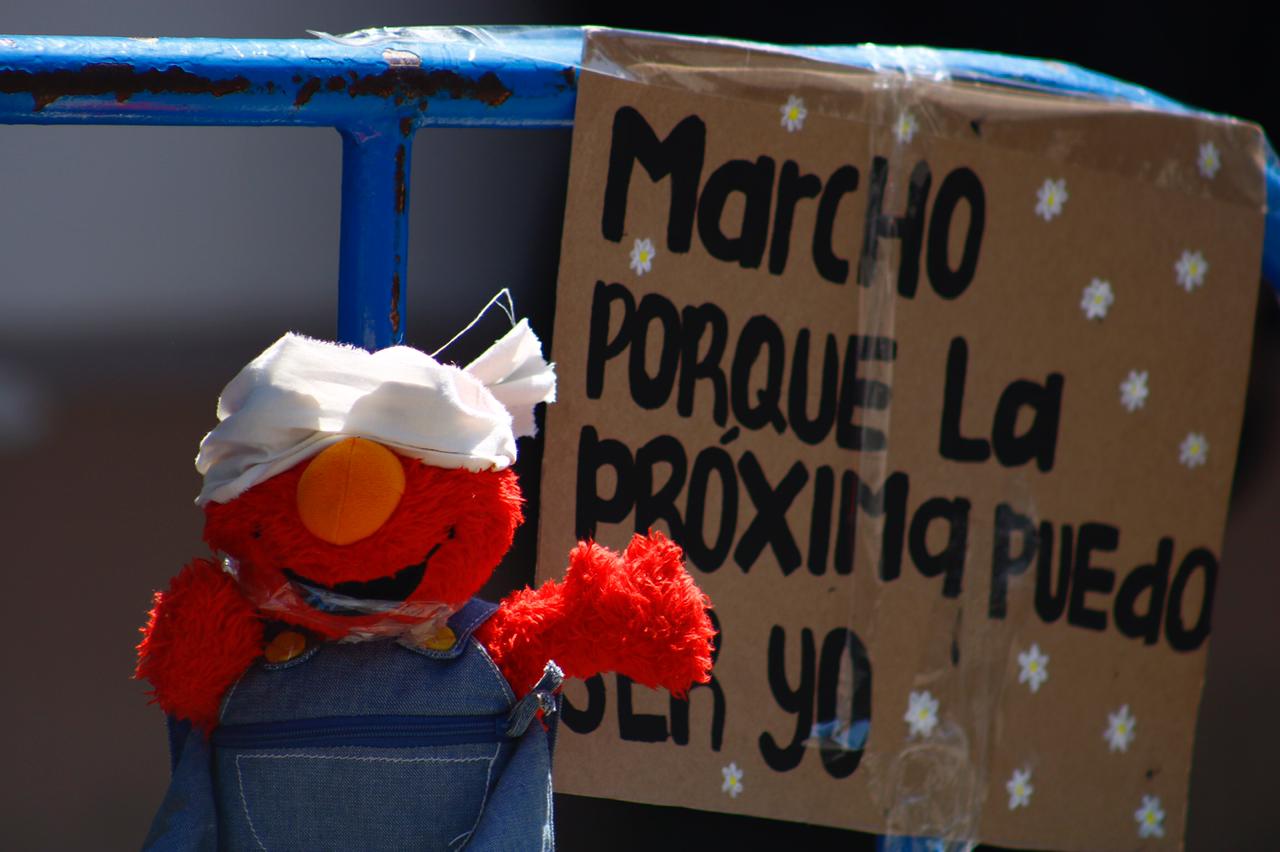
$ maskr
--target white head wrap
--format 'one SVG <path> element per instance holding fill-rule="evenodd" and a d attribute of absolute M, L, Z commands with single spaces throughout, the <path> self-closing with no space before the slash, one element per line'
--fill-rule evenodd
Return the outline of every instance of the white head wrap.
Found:
<path fill-rule="evenodd" d="M 216 413 L 220 423 L 202 440 L 195 464 L 205 481 L 196 503 L 228 502 L 254 485 L 351 436 L 365 437 L 434 466 L 476 471 L 505 469 L 516 460 L 516 438 L 535 434 L 533 410 L 537 403 L 555 401 L 555 369 L 543 359 L 541 343 L 523 319 L 466 368 L 443 364 L 412 347 L 398 346 L 374 352 L 288 333 L 246 366 L 223 390 Z"/>

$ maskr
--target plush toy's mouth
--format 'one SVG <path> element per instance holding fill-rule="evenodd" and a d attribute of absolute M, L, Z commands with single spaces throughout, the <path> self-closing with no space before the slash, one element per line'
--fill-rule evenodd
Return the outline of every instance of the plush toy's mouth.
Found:
<path fill-rule="evenodd" d="M 430 559 L 444 542 L 434 545 L 422 562 L 404 568 L 392 575 L 368 581 L 348 581 L 327 585 L 302 576 L 287 568 L 283 572 L 310 608 L 333 615 L 358 616 L 393 609 L 408 598 L 420 586 Z"/>

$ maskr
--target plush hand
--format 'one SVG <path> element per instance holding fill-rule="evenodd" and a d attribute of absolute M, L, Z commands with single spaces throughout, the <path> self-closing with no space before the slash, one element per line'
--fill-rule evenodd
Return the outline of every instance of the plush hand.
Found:
<path fill-rule="evenodd" d="M 210 560 L 198 559 L 187 565 L 171 582 L 167 591 L 157 592 L 139 651 L 136 677 L 151 681 L 154 699 L 168 715 L 187 720 L 207 733 L 216 725 L 222 696 L 263 650 L 263 626 L 251 604 L 244 598 L 234 580 Z"/>
<path fill-rule="evenodd" d="M 708 682 L 711 668 L 711 642 L 715 631 L 707 612 L 710 603 L 685 569 L 682 549 L 659 531 L 645 536 L 636 535 L 621 555 L 594 542 L 580 543 L 571 553 L 564 581 L 549 581 L 537 589 L 524 589 L 504 599 L 498 612 L 476 633 L 518 695 L 536 683 L 547 660 L 555 660 L 569 677 L 587 678 L 601 672 L 615 671 L 649 687 L 663 687 L 682 697 L 693 684 Z"/>

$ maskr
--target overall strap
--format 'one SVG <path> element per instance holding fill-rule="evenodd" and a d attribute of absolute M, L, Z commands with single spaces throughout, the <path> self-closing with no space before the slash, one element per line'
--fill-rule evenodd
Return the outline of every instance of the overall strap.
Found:
<path fill-rule="evenodd" d="M 406 645 L 418 653 L 434 659 L 455 659 L 463 653 L 473 632 L 497 611 L 497 605 L 473 597 L 460 609 L 451 615 L 446 623 L 453 634 L 454 642 L 447 648 L 435 648 Z"/>

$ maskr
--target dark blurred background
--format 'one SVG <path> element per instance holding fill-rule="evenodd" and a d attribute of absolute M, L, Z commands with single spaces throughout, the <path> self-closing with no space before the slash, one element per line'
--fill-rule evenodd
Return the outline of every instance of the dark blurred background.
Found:
<path fill-rule="evenodd" d="M 331 338 L 336 304 L 340 145 L 332 130 L 0 127 L 0 508 L 4 697 L 0 709 L 6 765 L 0 772 L 0 847 L 7 849 L 126 849 L 138 846 L 168 779 L 162 719 L 128 675 L 150 594 L 201 548 L 193 456 L 198 440 L 213 423 L 216 394 L 234 371 L 288 328 Z M 1075 7 L 998 16 L 958 3 L 940 14 L 913 6 L 726 3 L 638 4 L 628 12 L 587 3 L 238 0 L 192 5 L 146 0 L 105 4 L 83 0 L 3 0 L 0 33 L 303 38 L 306 28 L 337 32 L 390 24 L 589 23 L 786 42 L 920 44 L 994 50 L 1072 61 L 1143 84 L 1206 109 L 1240 115 L 1280 133 L 1262 27 L 1213 6 L 1184 14 L 1150 8 L 1132 16 Z M 1196 746 L 1188 846 L 1198 850 L 1274 848 L 1274 708 L 1280 701 L 1280 620 L 1272 615 L 1280 584 L 1269 544 L 1280 488 L 1275 414 L 1280 393 L 1280 315 L 1262 291 L 1251 387 Z M 569 131 L 450 130 L 419 133 L 415 145 L 407 328 L 409 342 L 431 350 L 464 324 L 498 287 L 510 286 L 537 329 L 549 336 L 569 148 Z M 561 849 L 693 848 L 709 841 L 745 848 L 871 848 L 867 836 L 788 824 L 560 796 L 557 806 Z M 495 595 L 532 578 L 533 522 L 489 590 Z M 540 451 L 522 449 L 522 477 L 535 497 Z"/>

